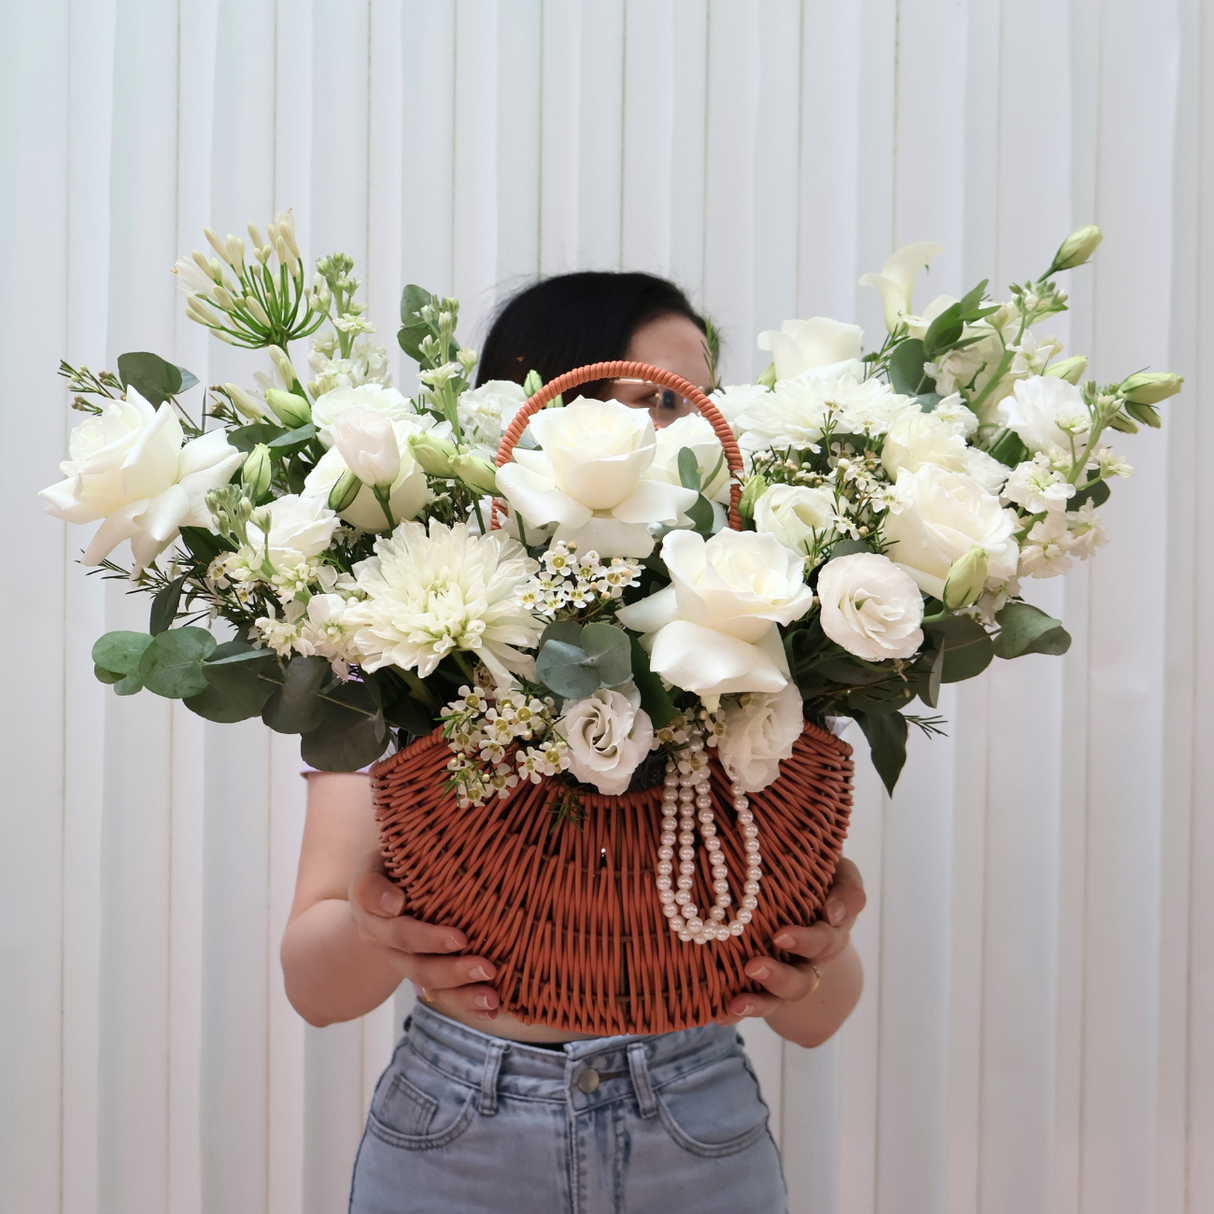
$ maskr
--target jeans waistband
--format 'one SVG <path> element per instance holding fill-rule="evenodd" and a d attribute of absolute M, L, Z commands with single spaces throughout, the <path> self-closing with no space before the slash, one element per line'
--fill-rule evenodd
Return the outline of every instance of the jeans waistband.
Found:
<path fill-rule="evenodd" d="M 660 1035 L 603 1037 L 571 1042 L 558 1051 L 511 1041 L 483 1034 L 419 1004 L 406 1024 L 405 1046 L 448 1077 L 480 1091 L 480 1112 L 492 1115 L 500 1096 L 570 1103 L 574 1110 L 587 1109 L 635 1094 L 643 1116 L 656 1114 L 654 1093 L 673 1080 L 740 1049 L 740 1039 L 734 1029 L 712 1024 Z"/>

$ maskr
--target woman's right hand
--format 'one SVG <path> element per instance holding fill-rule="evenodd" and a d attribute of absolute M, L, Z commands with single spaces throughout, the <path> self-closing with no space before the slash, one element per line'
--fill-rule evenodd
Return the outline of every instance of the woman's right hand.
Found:
<path fill-rule="evenodd" d="M 495 967 L 486 957 L 459 955 L 468 945 L 466 934 L 453 927 L 428 924 L 404 915 L 405 896 L 402 890 L 387 877 L 377 848 L 356 871 L 349 885 L 348 902 L 362 941 L 393 950 L 402 977 L 421 988 L 421 999 L 440 1011 L 460 1013 L 489 1021 L 497 1017 L 500 999 L 490 983 L 495 974 Z"/>

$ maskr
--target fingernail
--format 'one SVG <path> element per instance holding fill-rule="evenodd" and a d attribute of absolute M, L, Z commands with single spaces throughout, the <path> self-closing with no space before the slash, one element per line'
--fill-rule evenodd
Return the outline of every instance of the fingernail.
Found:
<path fill-rule="evenodd" d="M 458 937 L 452 936 L 448 936 L 446 939 L 446 947 L 453 951 L 459 950 L 463 946 Z"/>
<path fill-rule="evenodd" d="M 478 965 L 469 971 L 471 978 L 478 981 L 489 981 L 494 976 L 482 966 Z"/>
<path fill-rule="evenodd" d="M 760 965 L 754 968 L 747 968 L 747 974 L 752 977 L 761 981 L 766 979 L 770 971 L 768 966 L 764 965 Z"/>
<path fill-rule="evenodd" d="M 495 1008 L 495 1003 L 492 997 L 486 994 L 475 996 L 474 1002 L 474 1006 L 479 1009 L 489 1010 Z"/>
<path fill-rule="evenodd" d="M 846 909 L 840 901 L 833 900 L 827 904 L 827 913 L 829 922 L 834 926 L 838 926 L 844 919 L 846 914 Z"/>
<path fill-rule="evenodd" d="M 398 892 L 394 890 L 387 890 L 381 896 L 380 901 L 382 908 L 390 913 L 395 914 L 400 902 L 400 896 Z"/>
<path fill-rule="evenodd" d="M 748 1000 L 733 1008 L 733 1014 L 740 1016 L 748 1016 L 752 1011 L 754 1006 L 752 1002 Z"/>
<path fill-rule="evenodd" d="M 489 1011 L 478 1011 L 476 1014 L 479 1019 L 490 1021 L 494 1020 L 498 1014 L 496 1009 Z"/>
<path fill-rule="evenodd" d="M 773 943 L 778 947 L 786 949 L 792 948 L 795 943 L 794 937 L 787 933 L 782 933 L 774 939 Z"/>

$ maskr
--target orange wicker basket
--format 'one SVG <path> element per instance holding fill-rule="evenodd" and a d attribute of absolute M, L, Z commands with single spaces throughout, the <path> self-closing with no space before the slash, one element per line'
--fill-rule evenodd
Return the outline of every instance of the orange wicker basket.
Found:
<path fill-rule="evenodd" d="M 742 970 L 754 955 L 784 956 L 771 941 L 780 926 L 813 922 L 824 900 L 846 836 L 852 789 L 851 746 L 808 722 L 775 783 L 748 798 L 762 844 L 764 872 L 756 911 L 744 934 L 703 944 L 683 942 L 669 928 L 655 885 L 662 804 L 662 786 L 612 796 L 580 791 L 584 817 L 580 824 L 554 820 L 552 810 L 567 788 L 557 779 L 518 785 L 506 799 L 463 810 L 443 787 L 450 751 L 438 730 L 372 767 L 372 787 L 387 870 L 406 892 L 408 914 L 465 931 L 471 952 L 489 957 L 496 966 L 495 986 L 504 1011 L 525 1022 L 599 1035 L 665 1032 L 707 1023 L 721 1016 L 737 993 L 760 989 Z M 638 378 L 677 390 L 713 424 L 734 474 L 742 469 L 740 453 L 727 422 L 698 388 L 670 372 L 641 363 L 619 361 L 589 365 L 556 378 L 528 400 L 504 435 L 497 462 L 507 462 L 531 415 L 562 392 L 592 380 Z M 728 778 L 715 757 L 711 759 L 711 787 L 722 850 L 739 885 L 747 862 Z M 708 850 L 699 848 L 693 893 L 700 906 L 713 900 Z M 741 488 L 734 477 L 729 524 L 740 530 L 737 504 Z"/>

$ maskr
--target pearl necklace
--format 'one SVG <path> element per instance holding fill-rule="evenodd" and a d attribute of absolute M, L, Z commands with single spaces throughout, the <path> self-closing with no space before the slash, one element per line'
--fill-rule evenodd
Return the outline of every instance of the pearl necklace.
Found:
<path fill-rule="evenodd" d="M 680 940 L 700 944 L 742 935 L 757 906 L 761 869 L 758 833 L 744 788 L 735 781 L 730 788 L 748 859 L 741 907 L 731 922 L 724 922 L 731 902 L 727 865 L 716 835 L 712 797 L 708 789 L 709 774 L 706 766 L 680 773 L 673 759 L 667 762 L 663 791 L 663 815 L 658 855 L 656 884 L 664 915 Z M 695 869 L 695 829 L 697 816 L 701 835 L 711 858 L 715 903 L 704 920 L 700 916 L 691 894 Z M 676 891 L 672 878 L 677 826 L 679 873 Z M 704 741 L 693 737 L 686 746 L 693 755 L 703 752 Z M 676 804 L 682 819 L 676 822 Z"/>

